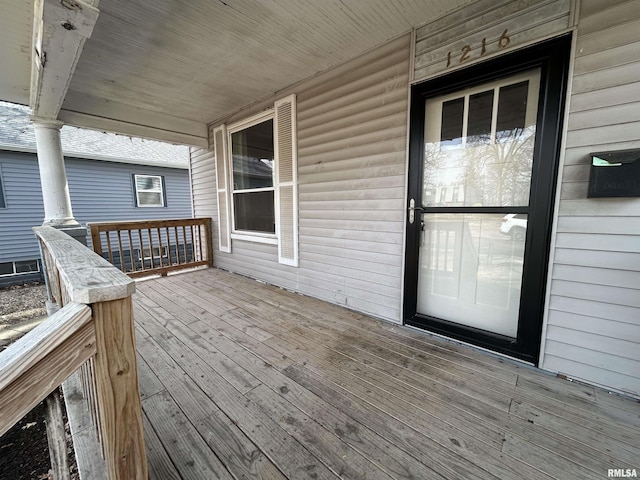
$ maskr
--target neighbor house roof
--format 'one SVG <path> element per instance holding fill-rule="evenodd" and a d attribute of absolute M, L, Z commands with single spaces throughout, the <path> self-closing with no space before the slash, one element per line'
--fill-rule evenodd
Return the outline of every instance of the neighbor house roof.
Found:
<path fill-rule="evenodd" d="M 62 148 L 65 156 L 135 164 L 176 168 L 188 168 L 189 151 L 187 146 L 171 144 L 92 130 L 82 129 L 64 125 L 61 130 L 61 136 Z M 36 145 L 34 128 L 29 119 L 30 115 L 30 109 L 24 106 L 0 101 L 0 150 L 5 150 L 29 152 L 36 152 Z"/>

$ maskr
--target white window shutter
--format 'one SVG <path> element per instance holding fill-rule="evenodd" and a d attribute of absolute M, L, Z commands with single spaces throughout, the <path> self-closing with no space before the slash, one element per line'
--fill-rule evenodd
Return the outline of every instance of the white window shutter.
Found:
<path fill-rule="evenodd" d="M 277 217 L 278 251 L 279 263 L 297 267 L 298 263 L 298 203 L 297 180 L 297 144 L 296 121 L 296 98 L 294 94 L 275 102 L 274 140 L 277 174 L 277 195 L 276 199 Z"/>
<path fill-rule="evenodd" d="M 227 133 L 226 126 L 224 124 L 214 129 L 214 149 L 216 165 L 217 198 L 218 206 L 218 227 L 219 247 L 220 251 L 231 253 L 230 220 L 229 197 L 227 159 Z"/>

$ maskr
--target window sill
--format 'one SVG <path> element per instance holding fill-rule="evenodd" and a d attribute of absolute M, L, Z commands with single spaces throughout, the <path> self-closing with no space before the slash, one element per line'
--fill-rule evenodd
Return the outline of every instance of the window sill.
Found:
<path fill-rule="evenodd" d="M 240 233 L 236 232 L 231 234 L 231 239 L 245 241 L 275 245 L 279 244 L 276 236 L 272 234 L 263 234 L 251 232 L 244 232 Z"/>

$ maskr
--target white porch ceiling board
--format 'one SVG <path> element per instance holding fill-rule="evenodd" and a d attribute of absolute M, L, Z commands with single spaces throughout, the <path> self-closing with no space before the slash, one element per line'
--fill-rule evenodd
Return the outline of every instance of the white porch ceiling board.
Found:
<path fill-rule="evenodd" d="M 377 0 L 343 2 L 336 0 L 273 0 L 269 1 L 229 0 L 224 1 L 196 0 L 190 2 L 131 0 L 102 0 L 100 17 L 80 59 L 63 109 L 123 121 L 132 121 L 132 111 L 138 112 L 135 122 L 143 123 L 157 114 L 188 121 L 206 123 L 227 115 L 278 90 L 356 56 L 412 28 L 466 4 L 469 0 L 409 0 L 401 3 Z"/>
<path fill-rule="evenodd" d="M 62 106 L 60 117 L 79 126 L 108 130 L 117 127 L 120 133 L 142 132 L 146 136 L 172 141 L 194 139 L 193 144 L 206 144 L 206 124 L 235 112 L 297 82 L 357 56 L 397 36 L 467 4 L 473 0 L 404 0 L 400 2 L 385 0 L 259 0 L 102 0 L 99 5 L 100 13 L 92 35 L 86 42 Z M 33 22 L 33 0 L 3 0 L 0 9 L 0 99 L 25 104 L 29 101 Z"/>
<path fill-rule="evenodd" d="M 0 36 L 2 45 L 0 47 L 0 92 L 2 100 L 23 104 L 28 104 L 29 100 L 31 47 L 33 16 L 33 3 L 29 1 L 21 1 L 7 0 L 2 2 L 0 9 Z"/>

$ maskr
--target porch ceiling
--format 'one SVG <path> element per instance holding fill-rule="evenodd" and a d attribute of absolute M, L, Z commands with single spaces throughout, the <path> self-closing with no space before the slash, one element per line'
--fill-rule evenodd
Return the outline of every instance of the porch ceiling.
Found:
<path fill-rule="evenodd" d="M 135 127 L 158 129 L 155 136 L 163 136 L 163 132 L 176 132 L 206 137 L 205 125 L 296 82 L 356 56 L 392 38 L 461 6 L 470 0 L 407 0 L 401 3 L 384 0 L 357 0 L 346 2 L 339 0 L 273 0 L 266 2 L 243 0 L 193 0 L 189 2 L 174 0 L 102 0 L 97 6 L 100 12 L 91 36 L 86 42 L 62 106 L 60 118 L 71 124 L 139 134 Z M 31 0 L 22 0 L 4 5 L 0 23 L 4 39 L 0 52 L 3 67 L 0 79 L 0 99 L 27 104 L 29 100 L 30 62 L 33 9 Z M 150 129 L 145 136 L 154 136 Z"/>

